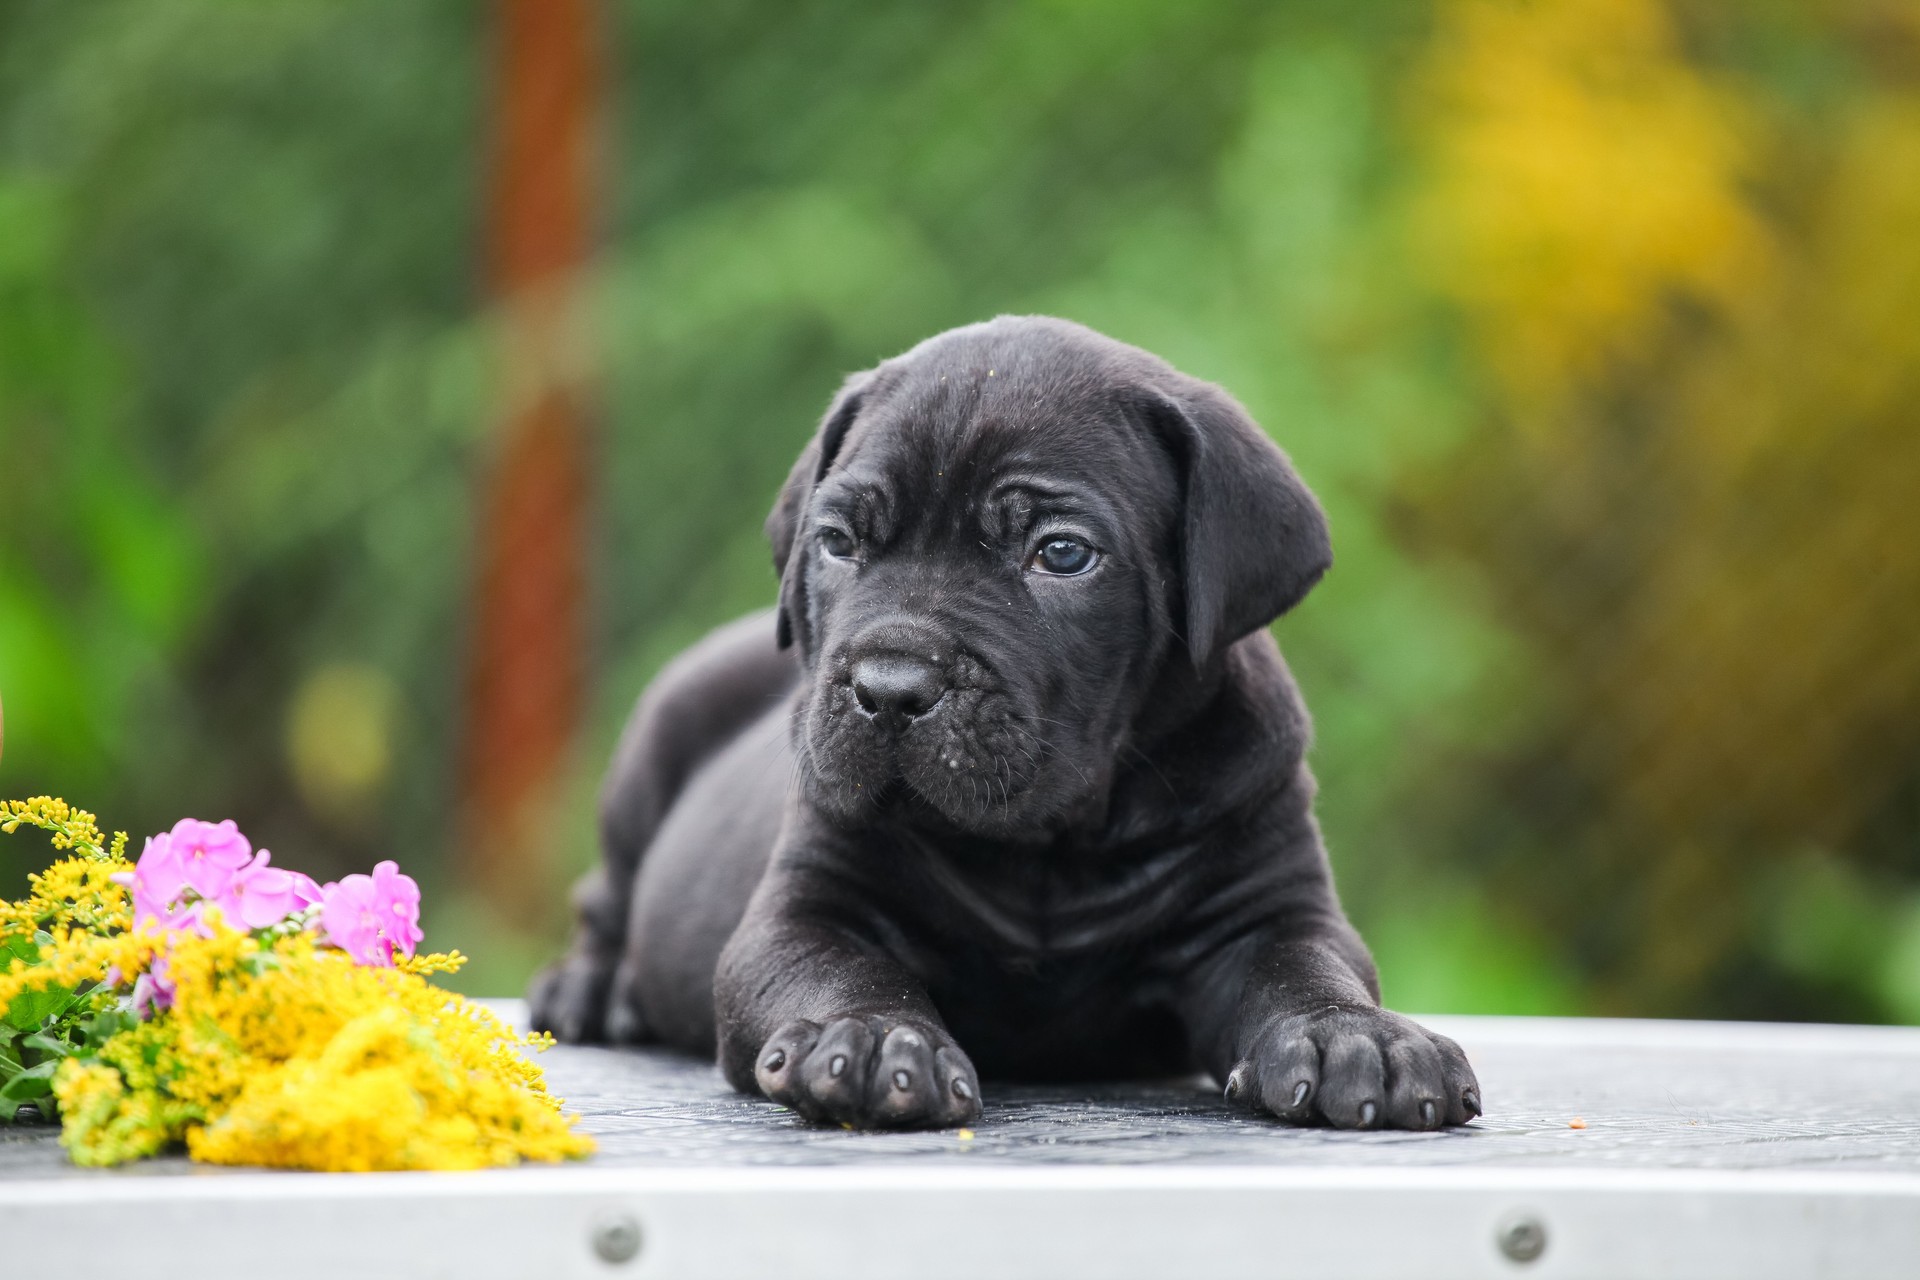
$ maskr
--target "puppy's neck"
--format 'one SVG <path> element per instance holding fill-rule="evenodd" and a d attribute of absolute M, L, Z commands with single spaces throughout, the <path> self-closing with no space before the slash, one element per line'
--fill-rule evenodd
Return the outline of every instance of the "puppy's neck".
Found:
<path fill-rule="evenodd" d="M 1217 659 L 1197 668 L 1180 652 L 1168 656 L 1115 758 L 1114 776 L 1078 831 L 1100 844 L 1126 843 L 1204 827 L 1295 781 L 1312 733 L 1307 713 L 1276 643 L 1264 628 L 1229 646 Z"/>
<path fill-rule="evenodd" d="M 1136 749 L 1151 752 L 1169 737 L 1186 729 L 1205 716 L 1219 700 L 1231 677 L 1233 646 L 1203 665 L 1195 665 L 1181 649 L 1167 655 L 1132 725 L 1131 740 Z"/>

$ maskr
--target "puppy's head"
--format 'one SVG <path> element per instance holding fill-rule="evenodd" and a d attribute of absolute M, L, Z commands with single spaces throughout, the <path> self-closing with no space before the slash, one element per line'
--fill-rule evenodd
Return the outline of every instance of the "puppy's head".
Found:
<path fill-rule="evenodd" d="M 846 820 L 888 811 L 999 839 L 1043 838 L 1101 803 L 1166 663 L 1211 671 L 1228 645 L 1292 607 L 1331 564 L 1322 512 L 1282 454 L 1223 390 L 1181 374 L 1153 356 L 1062 320 L 1006 317 L 946 333 L 847 381 L 790 476 L 767 524 L 781 585 L 780 642 L 799 646 L 810 679 L 797 732 L 803 782 L 816 804 Z"/>

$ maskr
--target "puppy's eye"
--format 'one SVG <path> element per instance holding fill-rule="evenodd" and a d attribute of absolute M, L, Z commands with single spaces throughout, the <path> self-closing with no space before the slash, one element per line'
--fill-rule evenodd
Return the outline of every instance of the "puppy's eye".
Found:
<path fill-rule="evenodd" d="M 1057 576 L 1075 576 L 1091 569 L 1097 558 L 1095 550 L 1073 538 L 1057 537 L 1044 542 L 1034 553 L 1027 567 L 1031 570 Z"/>
<path fill-rule="evenodd" d="M 823 526 L 818 532 L 818 539 L 823 551 L 830 557 L 837 559 L 852 559 L 857 550 L 857 543 L 851 534 L 844 529 L 834 526 Z"/>

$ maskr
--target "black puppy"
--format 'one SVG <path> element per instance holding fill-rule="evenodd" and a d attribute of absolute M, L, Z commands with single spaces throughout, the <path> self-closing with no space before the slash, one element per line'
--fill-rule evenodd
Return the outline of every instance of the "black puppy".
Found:
<path fill-rule="evenodd" d="M 1284 457 L 1228 394 L 1136 349 L 1058 319 L 1006 318 L 948 332 L 847 381 L 790 476 L 767 525 L 782 580 L 778 611 L 725 626 L 676 660 L 641 697 L 612 766 L 603 798 L 604 863 L 577 891 L 581 925 L 573 952 L 534 983 L 533 1022 L 566 1040 L 658 1041 L 718 1056 L 728 1080 L 818 1120 L 864 1127 L 956 1125 L 980 1114 L 978 1075 L 1086 1079 L 1210 1071 L 1231 1097 L 1291 1122 L 1426 1128 L 1467 1122 L 1481 1110 L 1476 1078 L 1457 1044 L 1379 1006 L 1375 966 L 1339 907 L 1311 807 L 1307 715 L 1266 624 L 1300 600 L 1331 564 L 1323 513 Z"/>

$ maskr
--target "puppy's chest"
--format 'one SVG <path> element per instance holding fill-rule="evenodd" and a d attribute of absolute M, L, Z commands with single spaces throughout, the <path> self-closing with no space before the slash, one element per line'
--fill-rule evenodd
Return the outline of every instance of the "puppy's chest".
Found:
<path fill-rule="evenodd" d="M 1150 970 L 1179 963 L 1208 930 L 1220 890 L 1202 872 L 1197 850 L 1190 846 L 1171 846 L 1129 855 L 977 860 L 930 850 L 918 863 L 918 874 L 905 899 L 912 967 L 936 972 L 953 968 L 993 971 L 1012 979 L 1061 980 L 1080 972 L 1110 973 L 1118 968 Z"/>

